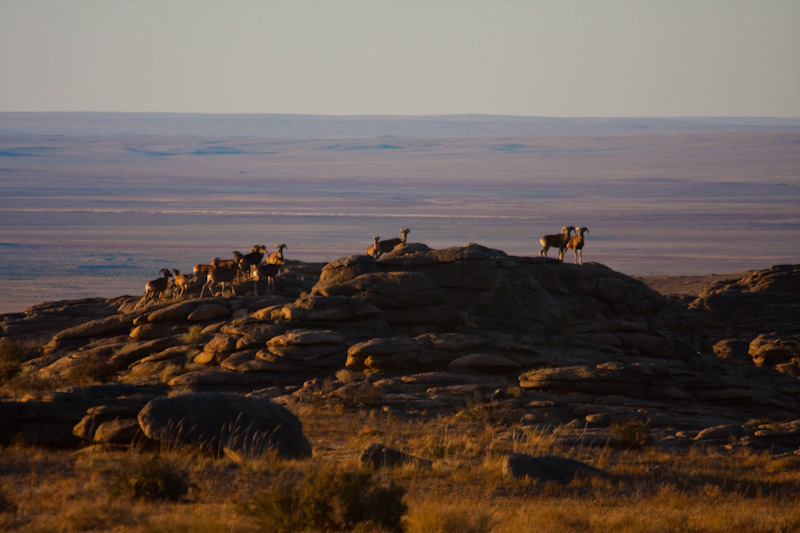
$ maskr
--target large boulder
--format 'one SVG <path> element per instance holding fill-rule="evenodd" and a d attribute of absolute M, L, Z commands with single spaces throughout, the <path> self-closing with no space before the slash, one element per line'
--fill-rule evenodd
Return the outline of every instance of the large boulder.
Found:
<path fill-rule="evenodd" d="M 139 412 L 138 419 L 143 432 L 148 438 L 171 445 L 195 445 L 215 456 L 228 450 L 239 456 L 258 457 L 271 451 L 283 458 L 302 458 L 311 456 L 311 445 L 303 433 L 300 421 L 284 407 L 266 400 L 221 393 L 196 393 L 170 398 L 159 398 L 151 401 Z"/>
<path fill-rule="evenodd" d="M 353 279 L 363 274 L 381 272 L 374 257 L 365 255 L 343 257 L 329 263 L 323 268 L 319 279 L 315 286 L 315 291 L 324 293 L 326 288 L 330 286 L 334 286 Z"/>
<path fill-rule="evenodd" d="M 393 272 L 366 273 L 340 283 L 314 287 L 315 292 L 327 296 L 357 296 L 383 312 L 381 316 L 389 324 L 422 324 L 432 327 L 454 320 L 456 313 L 443 290 L 434 284 L 426 274 L 415 272 Z"/>

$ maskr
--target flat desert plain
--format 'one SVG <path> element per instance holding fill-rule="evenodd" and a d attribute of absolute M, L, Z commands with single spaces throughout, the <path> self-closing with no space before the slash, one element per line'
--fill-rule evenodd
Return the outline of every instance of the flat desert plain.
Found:
<path fill-rule="evenodd" d="M 660 277 L 722 275 L 800 261 L 800 120 L 752 120 L 545 119 L 504 117 L 341 117 L 0 113 L 0 313 L 17 312 L 44 301 L 140 293 L 162 267 L 189 272 L 195 264 L 249 250 L 252 245 L 287 243 L 286 258 L 317 263 L 364 252 L 374 236 L 398 237 L 400 228 L 410 228 L 409 241 L 439 248 L 474 242 L 520 256 L 537 256 L 540 237 L 568 225 L 589 227 L 583 258 L 632 276 Z"/>

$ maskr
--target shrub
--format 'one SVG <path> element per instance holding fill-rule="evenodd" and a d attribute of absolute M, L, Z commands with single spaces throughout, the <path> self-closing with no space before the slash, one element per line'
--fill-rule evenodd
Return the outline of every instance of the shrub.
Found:
<path fill-rule="evenodd" d="M 177 501 L 188 493 L 189 487 L 188 473 L 175 467 L 172 463 L 156 455 L 148 459 L 140 458 L 133 459 L 123 463 L 121 469 L 113 476 L 110 488 L 111 493 L 115 495 L 128 495 L 134 498 L 152 501 L 164 500 Z"/>
<path fill-rule="evenodd" d="M 1 489 L 0 491 L 0 514 L 8 512 L 9 513 L 13 513 L 17 511 L 17 505 L 11 500 L 8 497 Z"/>
<path fill-rule="evenodd" d="M 521 422 L 523 411 L 515 407 L 512 402 L 504 401 L 493 401 L 488 403 L 474 402 L 468 403 L 464 408 L 456 413 L 456 418 L 461 421 L 503 426 L 513 426 Z"/>
<path fill-rule="evenodd" d="M 624 447 L 633 449 L 642 447 L 649 443 L 650 439 L 650 434 L 649 421 L 638 419 L 632 419 L 627 421 L 613 422 L 609 428 L 609 434 L 615 444 Z"/>
<path fill-rule="evenodd" d="M 366 470 L 346 470 L 329 469 L 311 471 L 303 480 L 295 484 L 285 483 L 264 494 L 257 495 L 241 508 L 243 512 L 255 518 L 266 531 L 284 532 L 308 530 L 321 531 L 351 531 L 355 528 L 370 530 L 377 528 L 385 530 L 400 530 L 401 519 L 408 507 L 402 501 L 406 490 L 392 483 L 388 486 L 377 485 L 373 480 L 372 473 Z"/>
<path fill-rule="evenodd" d="M 116 370 L 111 365 L 104 361 L 95 357 L 88 357 L 71 369 L 66 380 L 71 384 L 83 386 L 99 383 L 105 383 L 111 380 L 116 373 Z"/>
<path fill-rule="evenodd" d="M 37 357 L 41 356 L 43 352 L 42 346 L 37 344 L 17 342 L 6 339 L 0 339 L 0 384 L 10 380 L 19 374 L 22 369 L 23 363 Z"/>

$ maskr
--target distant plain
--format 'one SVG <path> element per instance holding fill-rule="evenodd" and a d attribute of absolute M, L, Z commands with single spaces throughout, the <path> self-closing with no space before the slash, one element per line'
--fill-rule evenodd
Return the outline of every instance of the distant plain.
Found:
<path fill-rule="evenodd" d="M 589 227 L 583 257 L 632 276 L 692 275 L 735 272 L 800 261 L 800 120 L 543 119 L 511 117 L 342 117 L 0 113 L 0 313 L 16 312 L 45 301 L 140 293 L 162 267 L 190 272 L 194 264 L 248 250 L 254 244 L 287 243 L 287 258 L 315 262 L 363 252 L 373 236 L 396 237 L 400 228 L 410 228 L 409 240 L 440 248 L 476 242 L 514 255 L 537 256 L 541 234 L 558 232 L 563 224 Z"/>

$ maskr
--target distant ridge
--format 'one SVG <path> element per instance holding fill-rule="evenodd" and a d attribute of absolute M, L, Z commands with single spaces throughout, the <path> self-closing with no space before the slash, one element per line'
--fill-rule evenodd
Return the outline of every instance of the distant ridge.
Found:
<path fill-rule="evenodd" d="M 245 137 L 296 139 L 318 139 L 384 137 L 390 136 L 403 137 L 564 136 L 601 135 L 703 133 L 769 130 L 800 127 L 800 118 L 717 117 L 707 118 L 571 118 L 482 115 L 400 116 L 339 116 L 260 114 L 223 115 L 217 114 L 59 112 L 0 113 L 0 135 L 76 135 L 151 136 Z"/>

